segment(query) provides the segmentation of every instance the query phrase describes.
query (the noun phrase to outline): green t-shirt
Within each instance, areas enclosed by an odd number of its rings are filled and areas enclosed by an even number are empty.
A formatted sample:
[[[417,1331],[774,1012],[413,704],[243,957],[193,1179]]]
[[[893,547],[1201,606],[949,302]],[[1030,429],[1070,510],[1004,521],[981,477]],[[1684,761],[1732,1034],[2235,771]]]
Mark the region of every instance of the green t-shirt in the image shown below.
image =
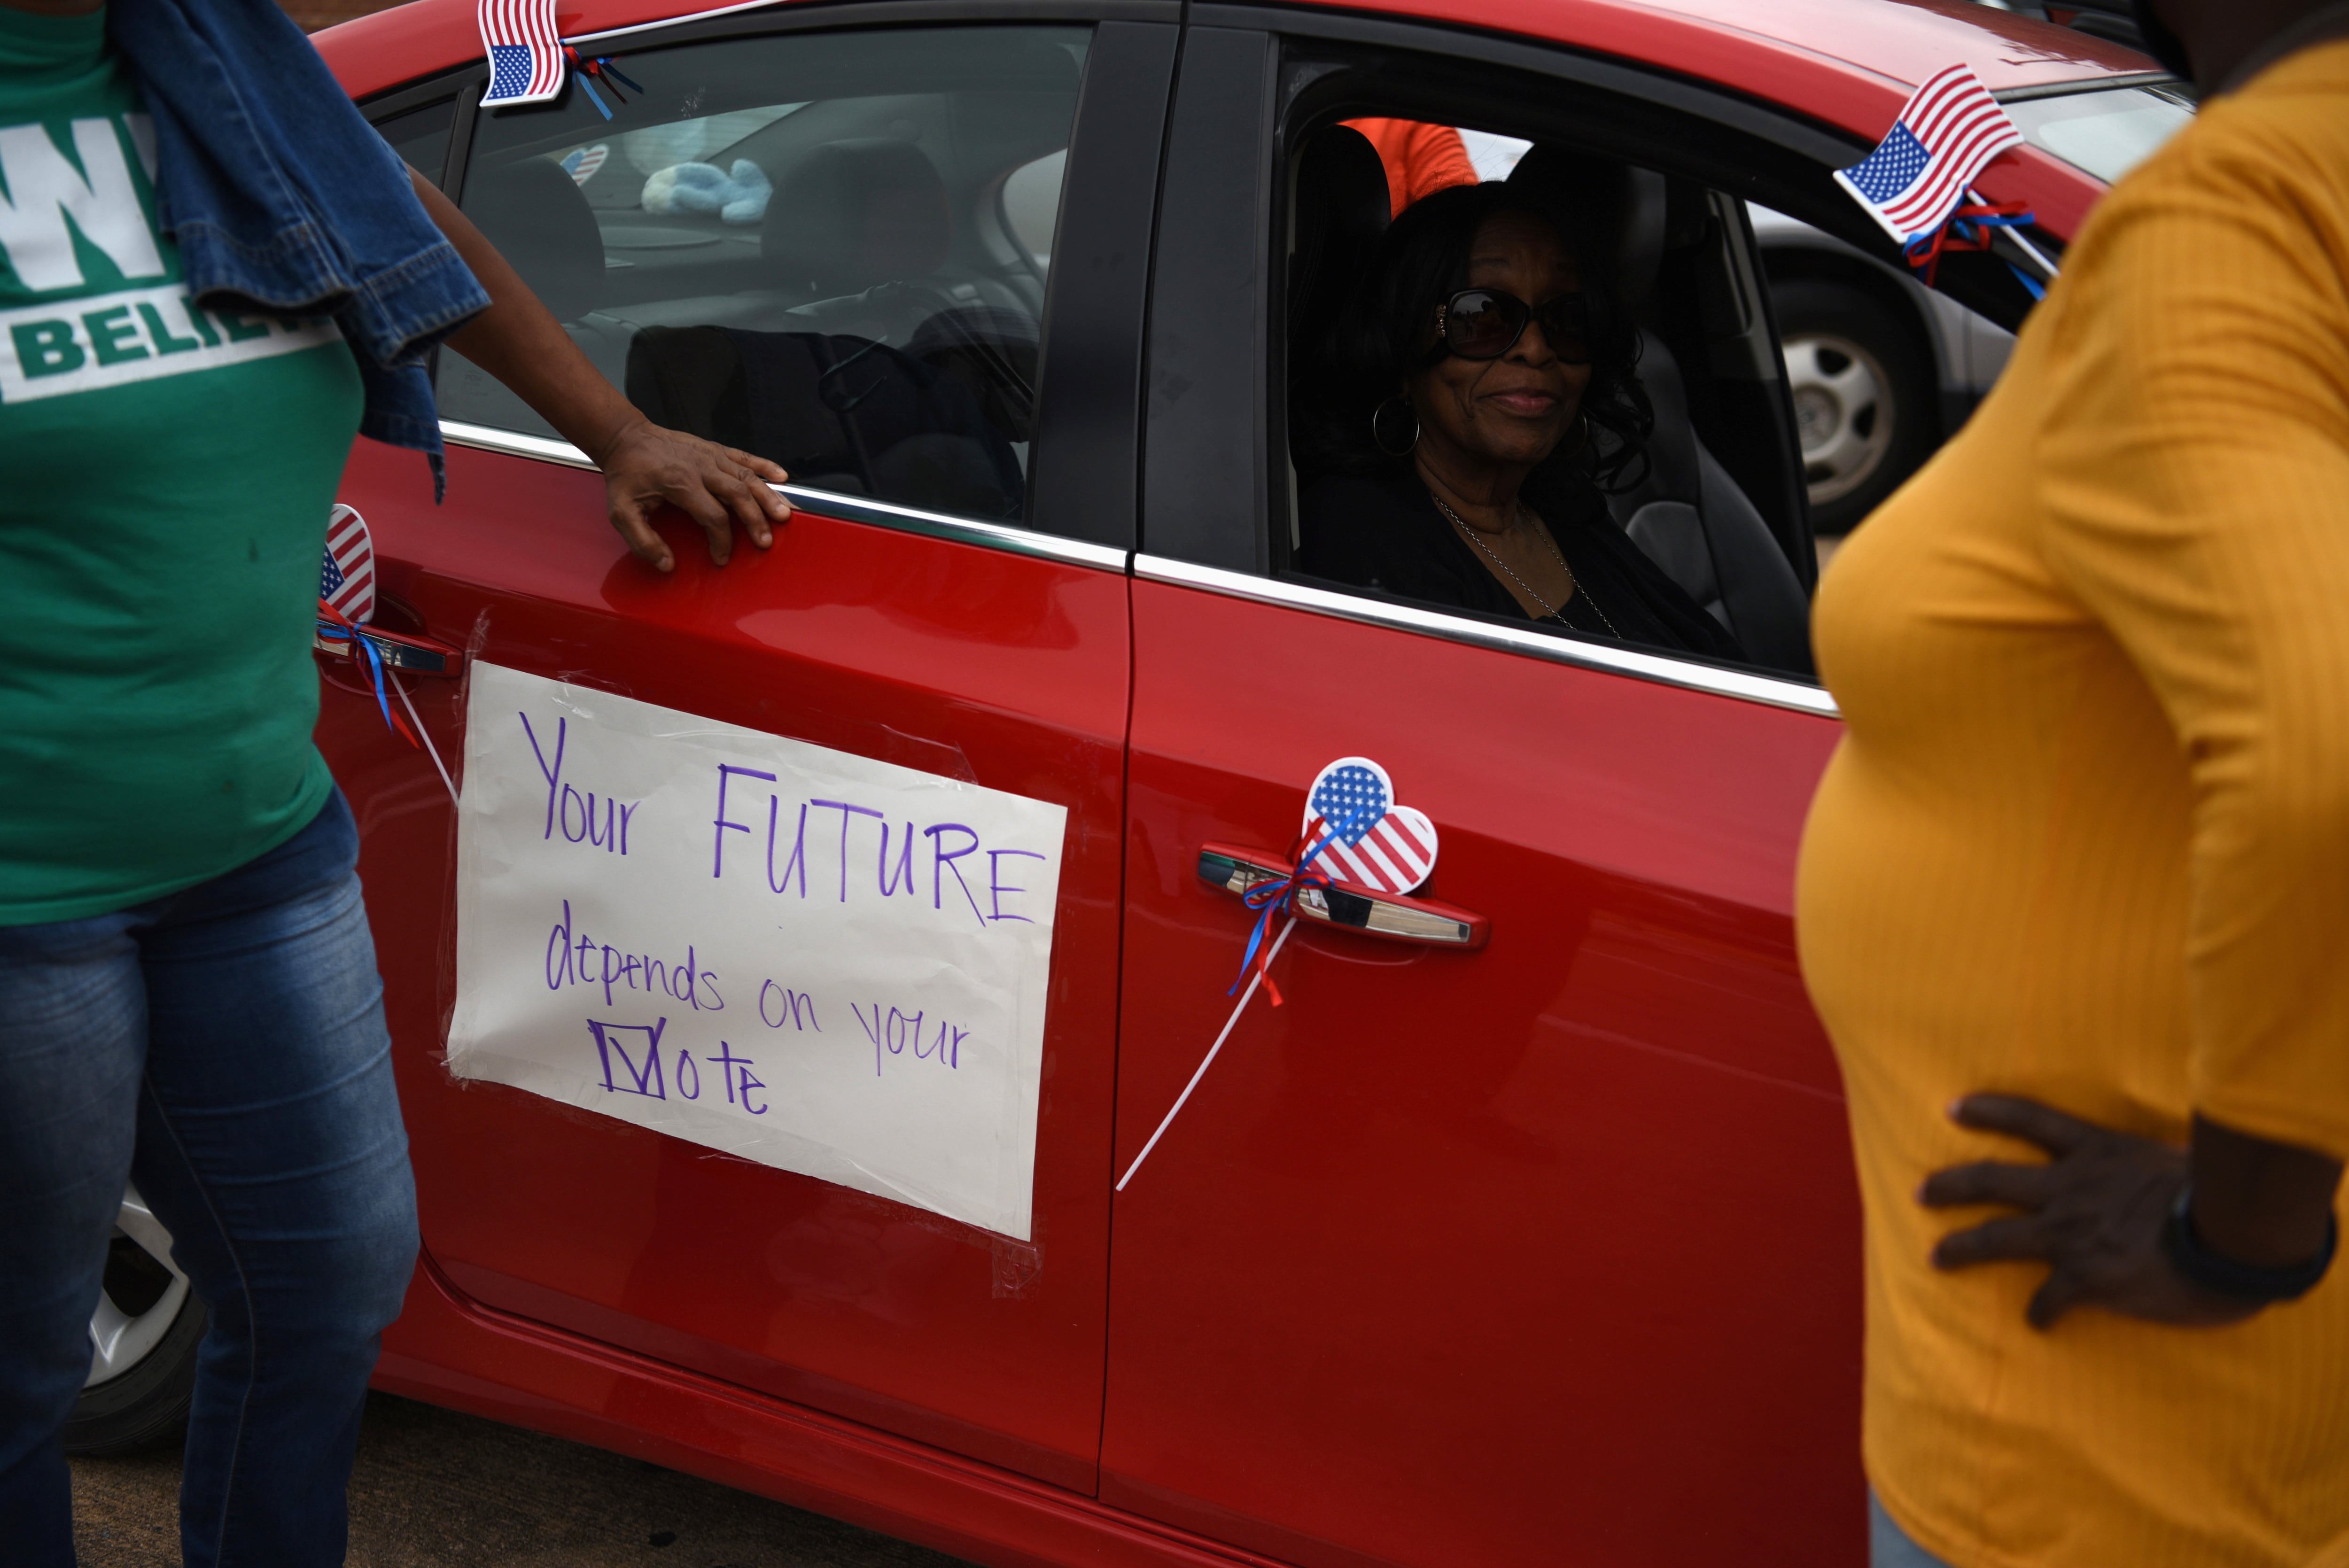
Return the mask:
[[[264,322],[197,308],[185,292],[176,245],[156,228],[152,131],[132,77],[105,42],[103,15],[43,17],[0,6],[0,925],[78,919],[126,907],[218,876],[284,842],[308,823],[332,788],[311,738],[318,700],[310,646],[327,516],[362,408],[354,357],[332,325]]]

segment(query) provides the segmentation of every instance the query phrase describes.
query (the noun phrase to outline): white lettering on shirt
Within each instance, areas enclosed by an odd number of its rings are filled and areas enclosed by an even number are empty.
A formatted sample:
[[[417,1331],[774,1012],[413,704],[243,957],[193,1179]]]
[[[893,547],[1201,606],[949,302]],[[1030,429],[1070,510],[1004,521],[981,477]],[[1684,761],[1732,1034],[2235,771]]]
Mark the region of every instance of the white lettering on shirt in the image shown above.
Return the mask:
[[[93,118],[73,119],[70,129],[83,171],[77,171],[41,124],[0,128],[0,178],[7,188],[0,199],[0,245],[19,282],[28,291],[46,292],[83,286],[85,279],[75,251],[72,230],[109,258],[126,279],[161,276],[166,271],[111,119]]]
[[[0,405],[85,392],[299,351],[340,340],[340,332],[330,320],[297,322],[250,318],[195,306],[183,284],[172,284],[0,310]]]

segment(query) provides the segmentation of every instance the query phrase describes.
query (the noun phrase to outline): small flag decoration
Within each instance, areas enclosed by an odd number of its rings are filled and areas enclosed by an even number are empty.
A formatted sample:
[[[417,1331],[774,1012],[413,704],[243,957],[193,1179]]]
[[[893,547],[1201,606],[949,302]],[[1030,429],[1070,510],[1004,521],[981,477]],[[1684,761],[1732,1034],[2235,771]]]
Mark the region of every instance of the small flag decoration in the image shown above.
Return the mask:
[[[377,583],[371,537],[361,513],[347,504],[336,503],[330,513],[323,560],[319,595],[323,603],[349,623],[365,624],[371,620],[377,603]]]
[[[492,73],[491,88],[481,104],[486,108],[543,102],[557,97],[564,83],[566,61],[556,26],[555,0],[480,0],[478,16]]]
[[[575,150],[560,160],[561,165],[578,186],[584,186],[590,181],[605,164],[609,155],[608,144],[598,144],[595,146]]]
[[[1363,758],[1345,758],[1330,763],[1317,777],[1309,791],[1304,827],[1305,858],[1317,863],[1335,884],[1373,893],[1404,894],[1423,884],[1433,871],[1438,849],[1437,830],[1423,812],[1394,803],[1392,781],[1378,763]]]
[[[1940,231],[1965,197],[1970,184],[1993,158],[2023,140],[2009,117],[1968,67],[1961,63],[1940,70],[1911,95],[1884,140],[1861,162],[1833,176],[1901,246]]]

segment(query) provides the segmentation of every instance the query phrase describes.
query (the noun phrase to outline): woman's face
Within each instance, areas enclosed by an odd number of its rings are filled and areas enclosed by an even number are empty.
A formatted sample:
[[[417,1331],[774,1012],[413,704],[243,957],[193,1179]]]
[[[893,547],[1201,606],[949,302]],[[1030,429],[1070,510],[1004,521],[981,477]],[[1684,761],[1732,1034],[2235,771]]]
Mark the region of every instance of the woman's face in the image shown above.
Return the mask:
[[[1420,422],[1422,445],[1431,458],[1470,468],[1529,467],[1548,458],[1574,422],[1591,367],[1560,361],[1548,344],[1539,321],[1529,321],[1516,344],[1498,360],[1477,361],[1447,355],[1410,379],[1405,391]],[[1536,308],[1580,286],[1575,260],[1548,225],[1530,213],[1506,211],[1485,221],[1471,247],[1468,286],[1503,290]],[[1430,320],[1420,339],[1423,349],[1435,346],[1435,324]]]

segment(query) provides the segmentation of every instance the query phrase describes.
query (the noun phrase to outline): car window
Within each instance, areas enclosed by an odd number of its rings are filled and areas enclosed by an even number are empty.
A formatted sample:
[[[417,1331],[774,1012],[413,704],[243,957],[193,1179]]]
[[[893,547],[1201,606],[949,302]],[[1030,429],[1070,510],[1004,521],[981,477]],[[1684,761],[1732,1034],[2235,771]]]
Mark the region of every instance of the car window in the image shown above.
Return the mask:
[[[1000,191],[1001,220],[1024,258],[1040,270],[1048,264],[1065,173],[1066,151],[1053,152],[1020,167],[1007,177]]]
[[[441,185],[449,153],[454,114],[454,100],[447,100],[396,114],[377,121],[377,129],[401,160],[436,186]]]
[[[1716,190],[1559,138],[1535,139],[1494,129],[1352,114],[1299,127],[1289,187],[1288,275],[1288,567],[1305,578],[1506,621],[1554,635],[1620,642],[1807,675],[1807,604],[1801,578],[1765,507],[1785,516],[1799,468],[1792,429],[1778,428],[1777,353],[1761,307],[1759,273],[1735,202]],[[1365,273],[1391,224],[1433,221],[1438,201],[1469,211],[1451,188],[1500,181],[1568,226],[1560,237],[1588,252],[1580,304],[1593,325],[1569,380],[1581,405],[1516,497],[1543,520],[1542,531],[1504,529],[1496,543],[1447,510],[1418,462],[1424,411],[1396,392],[1380,399],[1362,345],[1397,329],[1362,317],[1368,302],[1388,296]],[[1490,352],[1460,349],[1453,380],[1422,391],[1467,406],[1498,365],[1526,326],[1503,325]],[[1474,446],[1480,413],[1445,440]],[[1499,373],[1539,378],[1529,366]]]
[[[1063,169],[1089,31],[1071,27],[968,27],[735,39],[622,57],[619,67],[644,88],[605,122],[576,90],[550,105],[490,111],[476,129],[460,204],[545,301],[591,361],[652,419],[774,459],[803,486],[985,520],[1022,519],[1047,278]],[[452,352],[442,356],[438,388],[443,418],[544,437],[551,429],[502,387]]]
[[[2195,110],[2192,101],[2182,89],[2158,87],[2111,89],[2008,102],[2003,106],[2020,131],[2033,144],[2108,183],[2118,180],[2193,120]]]

